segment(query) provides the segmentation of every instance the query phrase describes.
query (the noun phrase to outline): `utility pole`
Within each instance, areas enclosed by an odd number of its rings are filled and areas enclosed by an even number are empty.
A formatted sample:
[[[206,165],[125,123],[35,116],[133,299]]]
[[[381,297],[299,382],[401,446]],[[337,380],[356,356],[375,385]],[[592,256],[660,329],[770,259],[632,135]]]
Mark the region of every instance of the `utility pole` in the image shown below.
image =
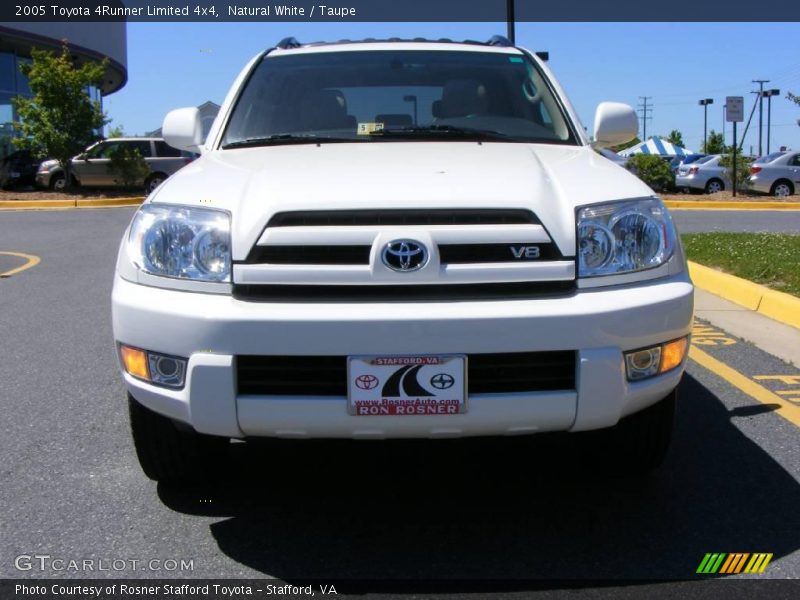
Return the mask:
[[[647,120],[652,118],[652,116],[648,115],[648,112],[652,113],[652,104],[648,105],[648,100],[652,100],[652,97],[644,96],[640,96],[639,99],[643,101],[638,106],[638,110],[641,115],[643,127],[643,134],[642,141],[647,141]]]
[[[512,44],[515,45],[515,16],[514,12],[515,6],[515,0],[507,0],[506,4],[507,6],[507,37]]]
[[[758,83],[760,87],[758,99],[759,99],[759,141],[758,146],[759,152],[759,156],[762,156],[762,131],[763,109],[763,92],[764,84],[771,80],[752,80],[753,83]]]
[[[713,104],[714,100],[712,98],[700,99],[698,104],[704,107],[704,127],[703,148],[702,152],[706,152],[707,140],[707,108],[709,104]]]
[[[768,101],[767,133],[767,141],[766,154],[769,155],[770,153],[771,126],[771,97],[780,94],[780,89],[771,89],[763,92],[763,96],[767,97]]]

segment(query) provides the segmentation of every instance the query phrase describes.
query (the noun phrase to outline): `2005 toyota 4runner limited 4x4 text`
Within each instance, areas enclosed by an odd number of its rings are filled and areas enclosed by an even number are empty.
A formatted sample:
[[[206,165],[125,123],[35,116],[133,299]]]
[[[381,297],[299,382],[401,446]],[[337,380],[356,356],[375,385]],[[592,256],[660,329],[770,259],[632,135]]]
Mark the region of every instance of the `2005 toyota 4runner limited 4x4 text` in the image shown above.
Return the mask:
[[[291,37],[254,58],[236,79],[205,142],[196,108],[179,109],[167,114],[162,133],[170,145],[202,156],[155,189],[135,215],[120,247],[113,293],[113,328],[129,398],[132,433],[145,474],[160,481],[190,480],[208,472],[233,438],[433,438],[512,435],[606,429],[617,461],[641,473],[659,465],[668,446],[693,316],[693,288],[671,217],[652,189],[593,150],[634,138],[637,118],[628,105],[602,102],[597,108],[591,141],[543,58],[496,37],[487,43],[395,40],[302,45]]]

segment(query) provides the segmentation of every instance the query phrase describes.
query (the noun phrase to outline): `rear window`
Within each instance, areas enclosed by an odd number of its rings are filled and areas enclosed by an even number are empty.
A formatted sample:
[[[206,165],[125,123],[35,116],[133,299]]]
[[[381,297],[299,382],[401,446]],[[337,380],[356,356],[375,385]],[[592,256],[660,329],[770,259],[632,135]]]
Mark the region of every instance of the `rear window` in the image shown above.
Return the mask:
[[[753,164],[759,164],[768,163],[773,161],[777,159],[786,154],[786,152],[777,152],[769,154],[763,157],[758,158]]]
[[[709,156],[702,157],[693,162],[698,165],[703,164],[709,162],[715,158],[717,157],[715,155],[711,155]]]

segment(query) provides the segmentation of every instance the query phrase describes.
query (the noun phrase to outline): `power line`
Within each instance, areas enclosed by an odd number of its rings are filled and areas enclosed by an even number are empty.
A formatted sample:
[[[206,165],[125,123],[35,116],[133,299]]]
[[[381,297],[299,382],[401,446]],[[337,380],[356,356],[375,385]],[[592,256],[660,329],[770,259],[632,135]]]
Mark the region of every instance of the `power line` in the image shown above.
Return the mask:
[[[647,140],[647,121],[648,119],[652,120],[652,116],[648,115],[648,112],[652,114],[652,105],[648,106],[648,100],[652,100],[652,97],[644,96],[639,96],[639,99],[643,102],[638,104],[637,112],[639,112],[641,116],[643,128],[643,135],[642,139],[643,141]]]

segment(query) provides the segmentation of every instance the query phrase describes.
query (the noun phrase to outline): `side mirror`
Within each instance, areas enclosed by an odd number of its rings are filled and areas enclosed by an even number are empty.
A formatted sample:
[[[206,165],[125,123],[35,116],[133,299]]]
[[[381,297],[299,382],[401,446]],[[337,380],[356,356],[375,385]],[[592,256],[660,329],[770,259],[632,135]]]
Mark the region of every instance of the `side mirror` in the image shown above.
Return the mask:
[[[195,107],[191,107],[173,110],[166,115],[162,127],[162,134],[167,144],[175,148],[191,152],[199,152],[204,140],[201,120],[199,110]]]
[[[630,141],[638,135],[638,118],[633,108],[626,104],[611,102],[603,102],[598,105],[595,113],[594,124],[593,146],[601,148],[618,145]]]

